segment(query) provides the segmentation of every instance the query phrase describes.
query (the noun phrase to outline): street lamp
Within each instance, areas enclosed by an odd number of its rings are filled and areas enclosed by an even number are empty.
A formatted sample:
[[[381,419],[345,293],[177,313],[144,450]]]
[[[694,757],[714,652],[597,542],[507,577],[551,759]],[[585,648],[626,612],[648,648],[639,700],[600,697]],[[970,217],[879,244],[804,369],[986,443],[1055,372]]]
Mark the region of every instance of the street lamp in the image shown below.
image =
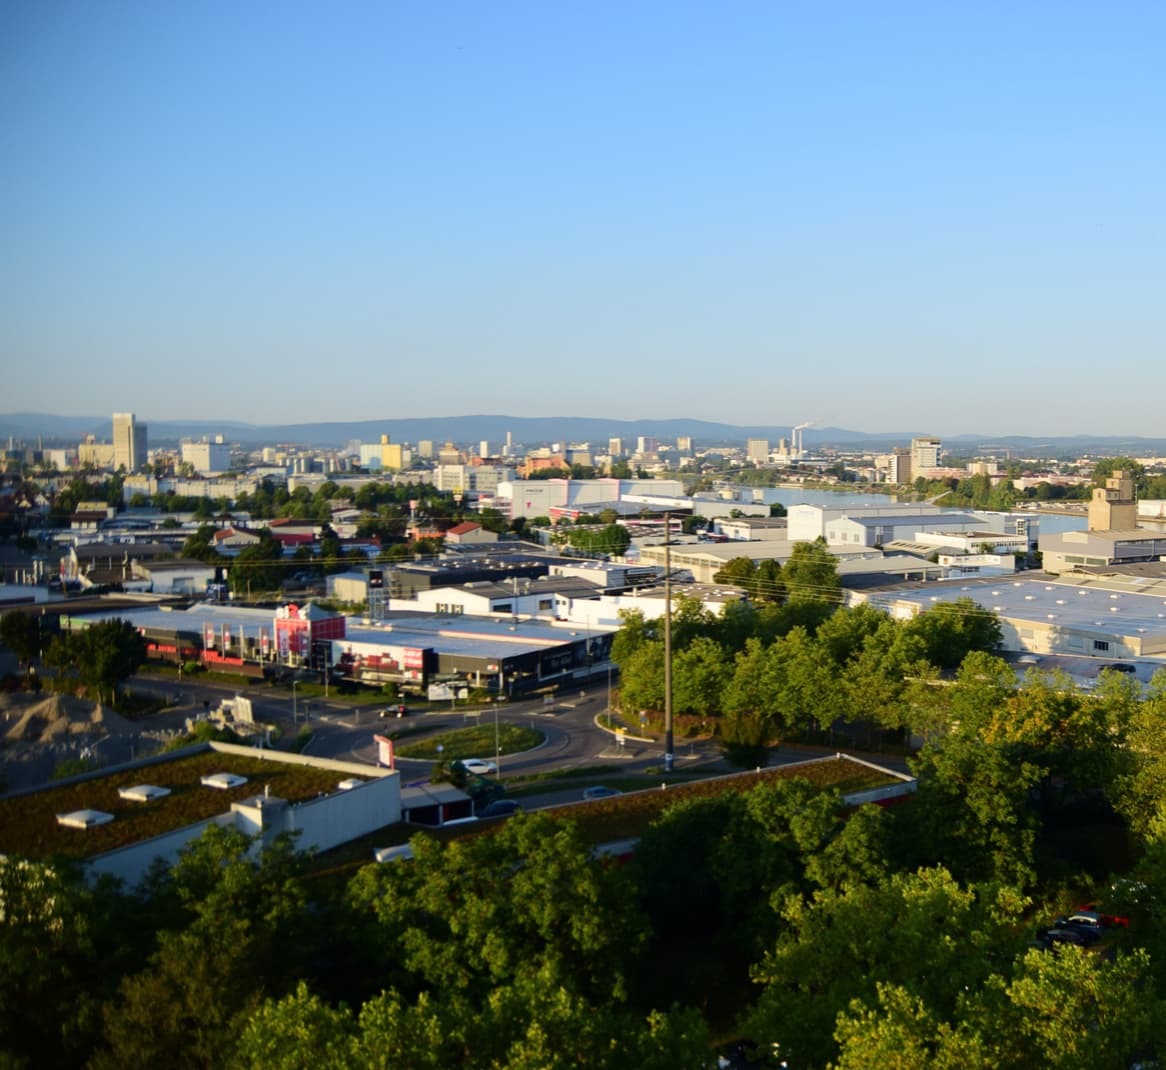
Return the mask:
[[[498,708],[495,704],[494,711],[495,743],[496,747],[496,762],[495,760],[496,772],[500,782],[502,778],[500,760],[500,740],[499,731]]]
[[[293,676],[292,684],[293,700],[293,725],[298,724],[298,711],[296,693],[296,686],[297,682]]]

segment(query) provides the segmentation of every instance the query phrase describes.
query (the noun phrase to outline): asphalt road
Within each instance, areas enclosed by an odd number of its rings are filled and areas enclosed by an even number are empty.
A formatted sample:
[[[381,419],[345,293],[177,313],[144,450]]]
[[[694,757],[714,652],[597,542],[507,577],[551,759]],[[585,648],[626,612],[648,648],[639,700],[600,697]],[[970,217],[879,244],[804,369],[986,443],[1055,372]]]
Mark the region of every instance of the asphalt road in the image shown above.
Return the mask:
[[[290,692],[263,684],[241,689],[218,683],[142,673],[127,683],[134,691],[167,697],[170,708],[135,725],[135,732],[96,739],[72,739],[23,756],[18,768],[8,769],[11,788],[44,781],[61,758],[93,755],[104,766],[152,754],[185,730],[186,720],[217,708],[222,700],[241,693],[251,700],[256,721],[278,724],[285,739],[308,727],[313,735],[303,752],[318,757],[376,765],[378,749],[374,737],[408,726],[411,740],[432,734],[455,730],[480,721],[528,725],[544,734],[544,741],[531,751],[499,758],[487,752],[477,756],[498,762],[503,783],[510,776],[588,769],[598,770],[587,782],[618,784],[622,775],[640,775],[663,766],[663,744],[629,739],[622,745],[594,722],[607,706],[606,687],[561,694],[548,704],[542,696],[471,711],[434,709],[413,713],[403,719],[377,717],[378,706],[358,707],[317,697],[293,699]],[[730,771],[715,742],[677,740],[674,751],[676,772],[705,771],[709,776]],[[770,752],[768,765],[780,765],[822,755],[822,749],[786,746]],[[524,798],[523,806],[532,809],[581,797],[581,786]],[[428,781],[431,762],[396,758],[404,782]],[[905,772],[904,761],[869,755],[880,763]]]

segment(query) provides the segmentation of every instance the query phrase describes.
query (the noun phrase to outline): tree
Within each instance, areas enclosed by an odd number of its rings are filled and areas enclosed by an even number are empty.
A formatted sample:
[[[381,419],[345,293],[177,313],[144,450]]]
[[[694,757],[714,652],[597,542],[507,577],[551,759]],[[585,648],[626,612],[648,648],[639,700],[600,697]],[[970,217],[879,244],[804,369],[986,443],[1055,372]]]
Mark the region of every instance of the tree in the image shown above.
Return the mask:
[[[1093,468],[1092,479],[1094,487],[1104,487],[1108,478],[1118,471],[1124,472],[1126,476],[1133,481],[1136,487],[1145,479],[1145,468],[1141,463],[1129,457],[1116,457],[1114,458],[1103,458],[1097,461]]]
[[[688,712],[701,716],[720,714],[725,689],[732,675],[732,667],[727,658],[725,650],[713,639],[701,636],[693,639],[691,643],[674,655],[673,668],[674,706],[680,712]]]
[[[15,655],[19,663],[27,672],[31,669],[32,661],[40,655],[42,641],[39,620],[33,615],[15,610],[12,610],[0,616],[0,642]]]
[[[214,526],[209,524],[202,524],[193,534],[189,536],[184,544],[181,552],[183,557],[211,563],[221,559],[214,545],[213,541],[216,530]]]
[[[574,530],[569,533],[568,538],[570,545],[593,552],[619,556],[625,553],[631,541],[631,537],[626,527],[612,522],[598,530],[590,529]]]
[[[245,1024],[235,1056],[235,1065],[241,1070],[267,1070],[273,1066],[286,1070],[343,1070],[357,1064],[353,1054],[355,1024],[348,1008],[333,1009],[311,992],[302,980],[294,992],[278,1001],[267,1001],[256,1009]]]
[[[93,691],[98,702],[106,700],[115,701],[118,687],[123,680],[134,673],[147,659],[146,641],[133,625],[119,617],[89,625],[81,631],[63,634],[54,641],[52,663],[55,668],[60,669],[71,666],[80,682]]]
[[[942,867],[894,875],[874,885],[849,884],[838,890],[822,890],[809,899],[792,895],[783,900],[782,915],[789,928],[751,973],[763,989],[749,1022],[749,1032],[758,1044],[797,1065],[822,1065],[836,1053],[832,1037],[837,1017],[857,1000],[870,1004],[877,999],[879,983],[908,986],[927,1008],[943,1017],[953,1015],[966,988],[975,988],[990,977],[997,956],[1017,948],[1016,924],[1027,901],[1012,890],[992,885],[961,885]]]
[[[643,709],[662,709],[664,705],[664,661],[663,640],[651,639],[641,644],[620,663],[620,709],[627,716],[633,716]]]
[[[971,650],[990,651],[998,647],[1002,638],[1002,629],[998,618],[994,612],[985,609],[967,596],[962,596],[951,602],[939,602],[909,623],[908,629],[924,642],[924,655],[928,661],[942,668],[956,669]]]
[[[753,583],[756,567],[752,559],[742,556],[728,560],[714,575],[713,579],[714,583],[735,585],[749,591]]]
[[[1038,822],[1027,795],[1045,776],[1044,770],[1007,745],[986,743],[975,737],[956,734],[929,745],[910,763],[919,780],[916,798],[909,810],[895,816],[901,864],[909,866],[933,864],[941,860],[959,879],[992,879],[1024,887],[1035,878],[1033,853]]]
[[[505,516],[498,510],[494,508],[488,507],[481,510],[477,519],[486,530],[496,533],[501,533],[507,530],[508,521]]]
[[[109,891],[103,886],[90,890],[79,873],[46,863],[0,854],[0,1053],[0,1063],[6,1067],[67,1066],[82,1065],[93,1043],[95,1003],[103,994],[100,982],[106,976],[101,947],[102,923],[108,921],[102,904]],[[111,954],[110,967],[118,964]]]
[[[237,593],[261,592],[275,590],[279,588],[286,570],[283,564],[283,549],[281,543],[268,531],[263,531],[259,543],[245,547],[233,561],[228,576],[232,590]]]
[[[483,1006],[498,986],[537,976],[591,1002],[622,1001],[625,995],[621,965],[627,950],[643,941],[642,920],[619,907],[614,885],[605,879],[573,825],[536,815],[519,815],[492,836],[457,841],[446,846],[424,836],[411,840],[415,857],[407,866],[366,867],[353,881],[348,898],[356,910],[371,910],[377,920],[383,955],[403,985],[424,987]]]
[[[1125,753],[1129,764],[1117,777],[1113,794],[1115,805],[1138,837],[1143,838],[1148,834],[1156,818],[1166,812],[1166,670],[1159,669],[1153,676],[1143,700],[1137,704],[1131,716],[1126,734]],[[1102,686],[1122,686],[1118,679],[1126,674],[1108,673]]]
[[[782,569],[782,575],[788,599],[792,602],[814,601],[837,604],[840,587],[837,558],[830,552],[824,538],[820,537],[811,543],[796,543],[790,557]]]

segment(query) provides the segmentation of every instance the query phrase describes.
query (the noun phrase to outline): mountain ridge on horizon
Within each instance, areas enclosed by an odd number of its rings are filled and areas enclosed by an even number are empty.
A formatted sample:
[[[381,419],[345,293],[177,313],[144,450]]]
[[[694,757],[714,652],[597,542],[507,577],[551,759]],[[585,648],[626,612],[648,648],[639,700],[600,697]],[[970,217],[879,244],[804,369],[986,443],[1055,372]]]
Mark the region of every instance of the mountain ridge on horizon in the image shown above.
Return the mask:
[[[562,440],[606,443],[607,438],[620,437],[633,442],[638,435],[673,440],[679,435],[690,435],[696,445],[737,444],[751,437],[765,437],[773,444],[792,435],[793,424],[740,425],[690,418],[626,420],[589,417],[519,417],[500,414],[472,414],[452,416],[278,424],[256,424],[234,420],[153,420],[143,414],[152,442],[219,434],[242,445],[277,442],[322,447],[340,447],[350,440],[377,441],[382,433],[389,433],[393,441],[414,442],[424,439],[459,442],[487,441],[500,446],[509,430],[515,443],[530,444]],[[1057,436],[957,434],[947,435],[934,431],[865,432],[833,427],[808,427],[802,432],[806,445],[908,445],[912,437],[935,435],[946,444],[987,444],[1010,448],[1090,446],[1113,448],[1122,445],[1166,448],[1166,440],[1132,435],[1067,435]],[[112,433],[112,418],[20,412],[0,414],[0,437],[34,441],[39,434],[51,439],[74,440],[90,434],[108,442]]]

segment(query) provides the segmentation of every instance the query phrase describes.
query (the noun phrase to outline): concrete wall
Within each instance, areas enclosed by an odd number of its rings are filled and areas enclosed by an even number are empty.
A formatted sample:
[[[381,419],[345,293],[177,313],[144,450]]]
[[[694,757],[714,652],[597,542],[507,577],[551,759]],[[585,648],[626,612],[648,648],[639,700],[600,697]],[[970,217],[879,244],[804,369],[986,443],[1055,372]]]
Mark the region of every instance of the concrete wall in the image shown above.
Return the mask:
[[[285,831],[297,833],[296,844],[301,851],[310,848],[322,851],[360,837],[387,825],[399,822],[402,817],[399,774],[393,773],[337,793],[289,807],[284,812],[282,825],[275,828],[274,833]],[[265,828],[265,838],[270,833]]]
[[[231,826],[235,824],[234,815],[228,813],[146,840],[96,856],[88,861],[87,873],[90,877],[109,876],[122,880],[129,886],[134,886],[142,880],[155,860],[159,859],[170,867],[178,861],[181,851],[190,843],[197,839],[212,825]]]

